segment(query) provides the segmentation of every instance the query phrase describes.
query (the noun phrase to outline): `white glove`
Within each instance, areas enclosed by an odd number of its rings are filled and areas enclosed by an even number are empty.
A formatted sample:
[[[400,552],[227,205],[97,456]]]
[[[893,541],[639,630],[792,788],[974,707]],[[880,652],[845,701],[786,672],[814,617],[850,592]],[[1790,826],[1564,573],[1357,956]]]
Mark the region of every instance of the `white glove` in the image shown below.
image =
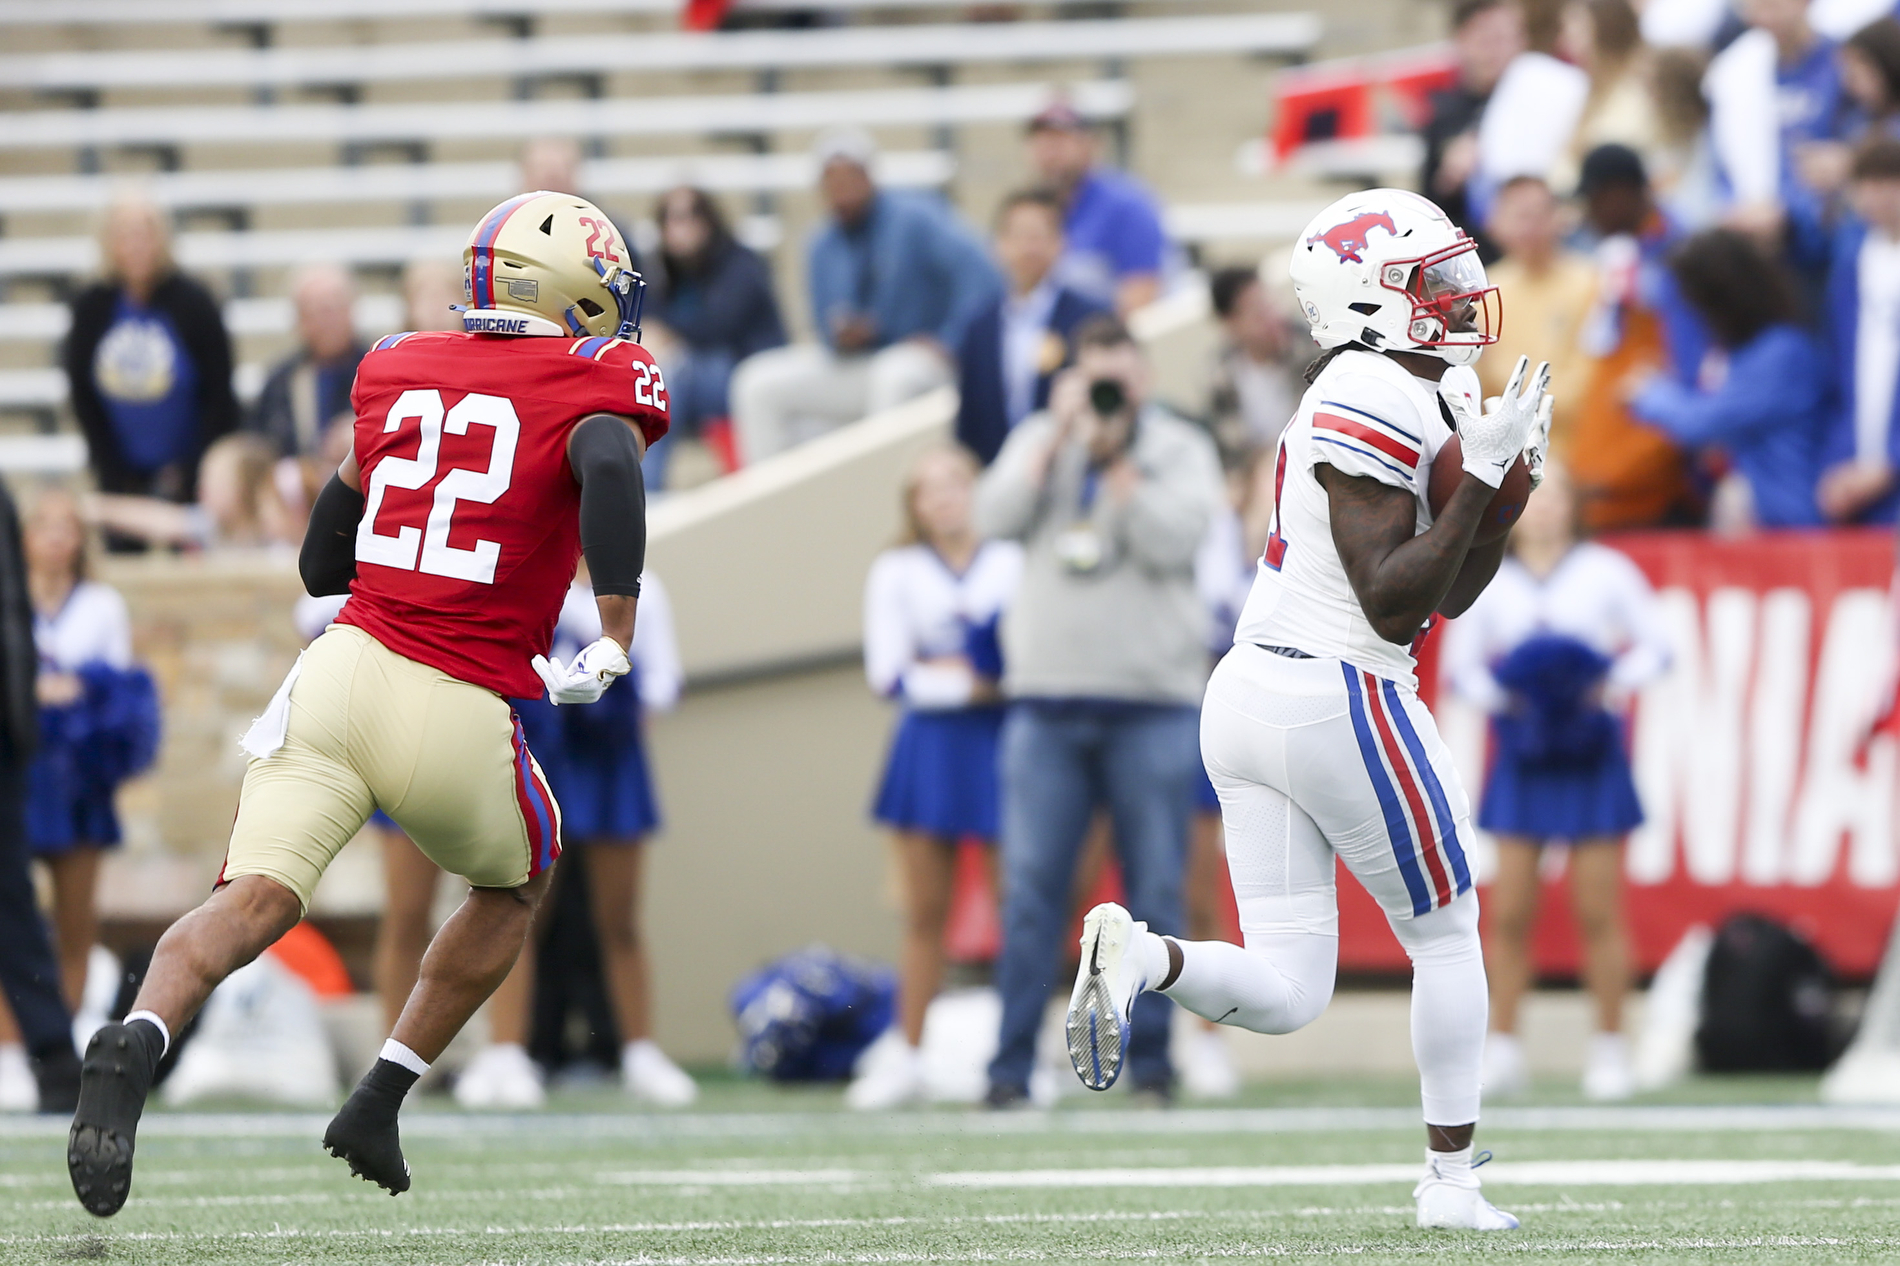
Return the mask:
[[[1539,405],[1529,441],[1524,451],[1532,492],[1537,491],[1544,479],[1544,465],[1548,448],[1554,408],[1554,397],[1546,393]]]
[[[564,666],[560,660],[536,655],[530,664],[546,685],[550,702],[556,705],[592,703],[599,699],[612,680],[629,672],[632,667],[624,649],[612,638],[603,636],[580,651],[571,663]]]
[[[1482,417],[1461,419],[1460,435],[1463,469],[1494,489],[1500,486],[1509,468],[1523,452],[1537,422],[1539,410],[1546,394],[1550,375],[1549,362],[1540,362],[1528,386],[1523,385],[1528,364],[1528,357],[1520,356],[1501,398]]]

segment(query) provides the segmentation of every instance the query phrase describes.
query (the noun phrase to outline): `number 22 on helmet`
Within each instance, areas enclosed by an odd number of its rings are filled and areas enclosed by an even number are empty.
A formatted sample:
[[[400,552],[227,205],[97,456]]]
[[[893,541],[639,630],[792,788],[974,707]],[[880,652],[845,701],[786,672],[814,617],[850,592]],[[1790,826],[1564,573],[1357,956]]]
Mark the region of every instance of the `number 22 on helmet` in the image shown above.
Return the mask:
[[[477,223],[464,250],[466,305],[463,328],[471,332],[575,337],[600,336],[638,340],[645,279],[631,267],[631,254],[609,218],[595,205],[577,196],[543,191],[519,195],[498,205]]]

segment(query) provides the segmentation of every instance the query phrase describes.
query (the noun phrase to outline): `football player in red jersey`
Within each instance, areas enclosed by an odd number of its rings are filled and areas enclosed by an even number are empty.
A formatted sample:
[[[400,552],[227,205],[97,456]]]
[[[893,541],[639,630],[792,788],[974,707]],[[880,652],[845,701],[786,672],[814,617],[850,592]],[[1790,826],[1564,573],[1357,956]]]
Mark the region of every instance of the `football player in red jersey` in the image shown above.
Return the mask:
[[[116,1213],[129,1193],[136,1126],[159,1059],[220,981],[263,951],[302,918],[323,869],[378,807],[388,813],[435,863],[469,880],[469,896],[433,940],[390,1040],[325,1134],[325,1147],[393,1195],[410,1186],[396,1122],[404,1095],[511,969],[559,851],[559,813],[506,699],[547,691],[555,703],[593,702],[613,677],[626,673],[646,544],[640,458],[667,429],[668,397],[659,371],[637,341],[641,282],[605,214],[577,196],[542,192],[510,198],[480,221],[465,248],[469,301],[463,331],[399,334],[378,342],[357,370],[354,449],[316,501],[299,565],[311,594],[350,594],[335,623],[310,645],[243,742],[250,757],[225,863],[212,895],[161,938],[132,1012],[89,1042],[67,1161],[77,1196],[94,1215]],[[559,608],[584,553],[605,634],[568,664],[547,660]]]

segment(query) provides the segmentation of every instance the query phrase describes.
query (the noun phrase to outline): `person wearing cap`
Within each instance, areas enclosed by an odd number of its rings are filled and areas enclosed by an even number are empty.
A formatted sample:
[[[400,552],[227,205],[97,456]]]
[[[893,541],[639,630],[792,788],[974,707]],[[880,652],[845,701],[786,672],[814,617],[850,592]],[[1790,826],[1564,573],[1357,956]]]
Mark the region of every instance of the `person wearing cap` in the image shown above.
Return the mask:
[[[1065,101],[1055,101],[1031,120],[1028,132],[1029,157],[1038,179],[1057,194],[1064,208],[1065,253],[1056,273],[1061,284],[1113,307],[1123,317],[1160,296],[1168,249],[1159,203],[1152,192],[1130,176],[1101,164],[1098,139],[1078,112]]]
[[[732,420],[744,461],[757,462],[825,432],[895,406],[954,380],[951,354],[971,321],[1000,293],[1000,278],[975,235],[940,201],[929,195],[880,189],[874,178],[875,144],[861,129],[825,133],[816,147],[820,197],[829,214],[809,245],[807,280],[817,341],[762,351],[739,364],[729,385]]]
[[[1663,431],[1644,425],[1632,415],[1626,399],[1638,384],[1658,371],[1685,385],[1694,384],[1711,341],[1705,326],[1683,298],[1667,266],[1667,257],[1683,236],[1654,201],[1641,157],[1627,146],[1600,145],[1583,157],[1578,190],[1595,265],[1595,293],[1578,334],[1588,365],[1571,405],[1572,428],[1567,454],[1585,525],[1591,532],[1700,521],[1702,510],[1683,449]]]

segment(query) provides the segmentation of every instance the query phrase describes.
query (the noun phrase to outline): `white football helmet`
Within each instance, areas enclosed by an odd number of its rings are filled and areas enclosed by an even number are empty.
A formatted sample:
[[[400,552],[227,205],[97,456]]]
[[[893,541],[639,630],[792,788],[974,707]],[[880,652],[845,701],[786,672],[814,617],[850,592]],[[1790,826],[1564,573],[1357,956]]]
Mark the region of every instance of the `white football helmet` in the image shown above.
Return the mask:
[[[1433,355],[1459,366],[1474,363],[1485,346],[1498,341],[1502,312],[1496,288],[1489,285],[1474,242],[1428,199],[1401,189],[1373,189],[1342,197],[1312,220],[1295,244],[1290,269],[1294,289],[1315,341],[1324,349],[1357,342],[1375,350],[1407,350]]]
[[[590,201],[571,195],[537,190],[511,198],[491,210],[473,229],[464,251],[467,308],[463,310],[464,328],[470,332],[577,337],[596,336],[638,340],[644,282],[611,220]]]

